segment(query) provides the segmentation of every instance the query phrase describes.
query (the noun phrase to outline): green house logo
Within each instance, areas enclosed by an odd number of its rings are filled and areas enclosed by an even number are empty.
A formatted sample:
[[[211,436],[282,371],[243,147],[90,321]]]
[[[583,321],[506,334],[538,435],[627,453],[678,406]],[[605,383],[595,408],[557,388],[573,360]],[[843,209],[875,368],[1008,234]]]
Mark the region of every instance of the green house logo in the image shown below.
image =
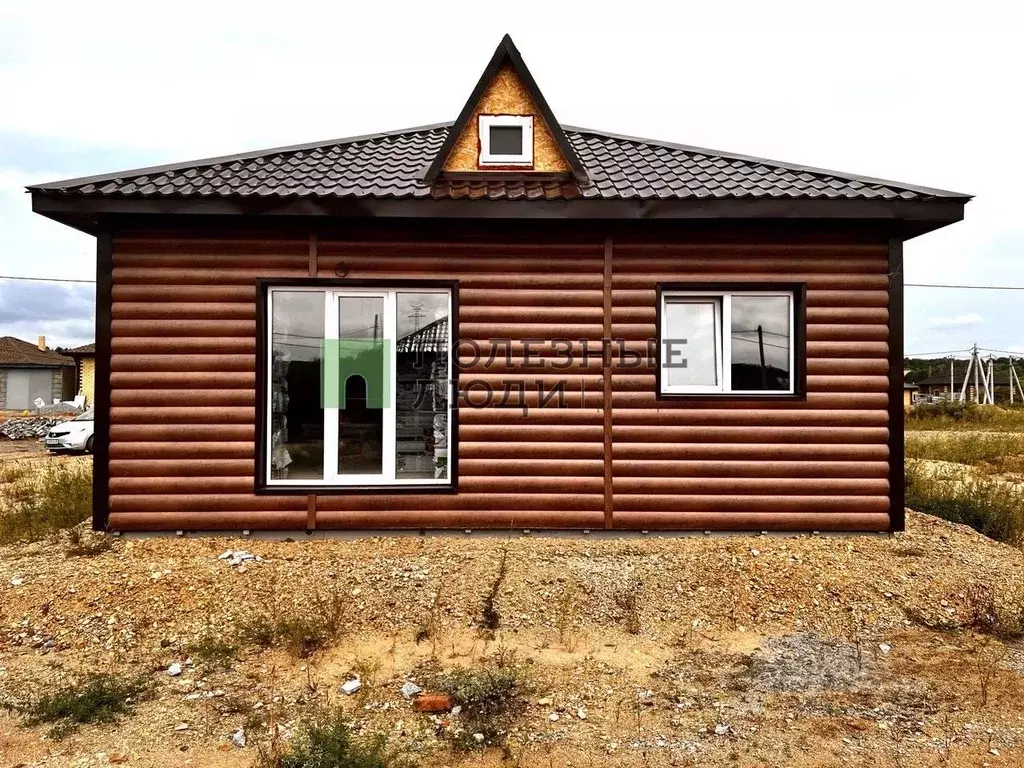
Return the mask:
[[[365,407],[376,409],[391,406],[390,367],[392,341],[376,338],[324,339],[321,390],[322,407],[344,409],[350,396],[365,401]]]

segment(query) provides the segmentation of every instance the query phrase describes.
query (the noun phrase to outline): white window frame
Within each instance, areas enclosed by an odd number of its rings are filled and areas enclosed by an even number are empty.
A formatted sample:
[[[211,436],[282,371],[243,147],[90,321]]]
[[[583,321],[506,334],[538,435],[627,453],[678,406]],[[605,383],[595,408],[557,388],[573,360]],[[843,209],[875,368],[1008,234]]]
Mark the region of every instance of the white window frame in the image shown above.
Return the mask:
[[[661,292],[660,303],[659,356],[660,393],[668,395],[703,394],[718,394],[729,396],[769,397],[796,394],[795,308],[797,297],[793,290],[748,290],[710,291],[666,290]],[[789,365],[789,388],[785,390],[732,390],[732,298],[737,296],[768,297],[783,297],[788,299]],[[672,386],[668,385],[667,367],[668,355],[665,347],[667,308],[668,303],[707,301],[708,298],[715,299],[716,351],[719,385],[692,385]]]
[[[480,144],[480,153],[479,162],[481,166],[518,166],[533,167],[534,146],[533,128],[534,120],[533,116],[499,115],[478,115],[478,129]],[[493,154],[490,149],[490,131],[491,127],[521,127],[523,131],[523,153],[516,155]]]
[[[266,428],[262,437],[267,447],[264,471],[267,487],[309,486],[342,488],[356,486],[446,486],[452,484],[452,374],[454,349],[452,342],[452,289],[410,285],[391,288],[291,286],[280,285],[267,288],[266,313],[266,332],[267,358],[264,372]],[[388,385],[388,401],[384,405],[382,417],[382,470],[380,474],[339,474],[338,469],[339,407],[324,407],[324,470],[322,479],[273,479],[271,470],[272,394],[273,306],[274,294],[280,292],[290,293],[301,292],[324,293],[325,309],[324,340],[337,340],[339,336],[339,299],[383,297],[382,339],[390,341],[388,365],[392,378]],[[447,378],[449,415],[447,421],[447,470],[444,478],[396,478],[396,467],[397,331],[397,299],[399,293],[438,294],[447,295],[448,315],[448,361]],[[328,368],[337,366],[337,360],[323,359],[321,364]],[[337,371],[326,370],[326,380],[338,380]]]

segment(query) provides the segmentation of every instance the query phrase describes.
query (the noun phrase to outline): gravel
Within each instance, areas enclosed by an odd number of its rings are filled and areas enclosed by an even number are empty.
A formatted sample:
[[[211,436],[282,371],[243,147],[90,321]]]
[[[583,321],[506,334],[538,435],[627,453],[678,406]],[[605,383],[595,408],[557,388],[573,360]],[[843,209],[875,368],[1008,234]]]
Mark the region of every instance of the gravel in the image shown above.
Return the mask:
[[[116,726],[88,727],[63,744],[48,743],[0,712],[0,729],[26,735],[9,748],[11,764],[68,766],[97,753],[132,753],[130,765],[182,766],[181,746],[194,765],[247,766],[267,729],[254,724],[259,713],[293,733],[310,702],[323,695],[348,710],[363,733],[382,732],[438,765],[453,763],[431,716],[414,711],[402,685],[428,686],[433,671],[478,664],[482,656],[512,651],[528,663],[536,689],[530,706],[510,737],[524,764],[601,764],[612,751],[621,766],[685,763],[699,753],[701,766],[728,766],[737,749],[744,765],[892,764],[892,723],[928,734],[907,746],[906,766],[935,764],[944,710],[954,706],[960,748],[998,745],[1005,765],[1024,764],[1024,727],[1020,718],[1018,656],[1009,658],[986,708],[979,708],[972,640],[918,628],[907,616],[940,614],[955,622],[970,619],[969,585],[985,582],[1000,595],[1018,594],[1024,579],[1022,553],[944,521],[908,512],[909,532],[894,537],[758,536],[623,539],[390,537],[289,542],[225,537],[117,539],[110,550],[89,558],[65,557],[62,541],[0,548],[0,699],[35,695],[64,680],[99,669],[150,677],[155,698]],[[335,645],[304,660],[239,642],[239,625],[257,616],[313,615],[330,595],[345,603],[342,632]],[[495,600],[503,623],[491,634],[479,627],[481,606],[506,549],[509,570]],[[229,669],[206,668],[193,649],[200,638],[239,644]],[[638,588],[640,634],[630,634],[621,595]],[[359,695],[338,695],[339,686],[359,676]],[[858,641],[850,629],[851,606],[864,618]],[[226,566],[239,554],[260,567]],[[232,737],[244,728],[245,744]]]

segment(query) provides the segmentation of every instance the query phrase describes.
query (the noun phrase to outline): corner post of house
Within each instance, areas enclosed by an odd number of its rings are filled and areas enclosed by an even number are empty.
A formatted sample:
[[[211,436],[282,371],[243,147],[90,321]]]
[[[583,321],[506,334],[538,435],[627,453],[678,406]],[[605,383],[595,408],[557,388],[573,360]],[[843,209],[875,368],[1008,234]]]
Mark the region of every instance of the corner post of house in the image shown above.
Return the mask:
[[[889,511],[889,532],[905,531],[905,518],[904,429],[905,415],[903,403],[904,303],[903,240],[896,238],[888,240],[888,334],[889,350],[888,429],[889,468],[888,475],[890,506]]]
[[[109,521],[110,429],[111,375],[111,336],[113,245],[113,235],[109,231],[97,234],[97,266],[95,320],[94,422],[92,516],[93,529],[97,531],[107,530]]]

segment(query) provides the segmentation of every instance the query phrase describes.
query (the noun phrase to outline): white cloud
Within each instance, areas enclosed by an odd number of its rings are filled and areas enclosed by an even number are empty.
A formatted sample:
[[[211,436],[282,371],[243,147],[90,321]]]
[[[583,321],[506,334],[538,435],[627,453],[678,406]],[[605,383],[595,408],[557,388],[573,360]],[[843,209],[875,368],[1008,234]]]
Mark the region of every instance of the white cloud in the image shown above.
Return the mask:
[[[906,282],[1019,284],[1019,254],[1024,248],[1024,219],[1018,215],[1024,155],[1017,151],[1020,121],[1017,74],[1024,70],[1024,48],[1017,39],[1024,15],[1022,4],[972,4],[917,0],[859,3],[855,9],[817,2],[661,4],[653,26],[650,13],[579,12],[573,5],[522,0],[523,11],[510,21],[504,5],[452,0],[440,17],[434,4],[414,2],[355,4],[312,0],[295,4],[179,0],[172,9],[133,0],[62,3],[58,14],[41,3],[0,2],[0,137],[30,137],[45,158],[32,165],[27,152],[17,152],[17,169],[0,167],[0,273],[91,278],[95,269],[93,239],[33,214],[21,184],[455,119],[503,32],[511,33],[558,118],[569,123],[974,193],[962,222],[906,243]],[[905,329],[919,351],[938,351],[980,344],[1001,349],[1018,340],[1019,294],[907,288]],[[460,41],[444,55],[430,55],[430,41]],[[985,308],[984,335],[973,338],[976,324],[978,308]],[[680,48],[680,28],[711,31],[688,36]]]
[[[934,317],[929,320],[929,324],[934,327],[953,327],[975,325],[985,321],[978,313],[968,313],[954,316],[938,317]]]

